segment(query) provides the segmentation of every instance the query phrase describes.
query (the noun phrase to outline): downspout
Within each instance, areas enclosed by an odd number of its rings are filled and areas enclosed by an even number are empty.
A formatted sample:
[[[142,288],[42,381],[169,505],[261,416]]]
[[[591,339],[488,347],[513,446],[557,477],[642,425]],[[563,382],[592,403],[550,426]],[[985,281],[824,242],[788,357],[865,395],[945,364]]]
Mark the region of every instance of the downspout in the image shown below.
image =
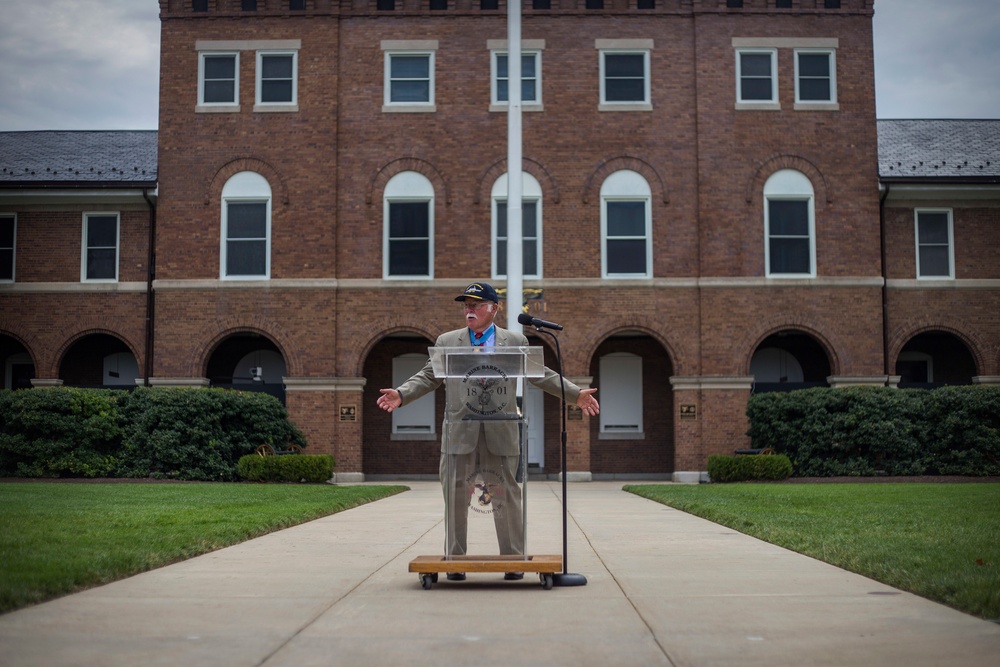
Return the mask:
[[[884,193],[880,196],[879,205],[881,250],[882,298],[882,327],[883,349],[883,365],[884,373],[887,377],[887,383],[890,374],[889,363],[888,305],[887,276],[886,259],[887,255],[886,246],[885,203],[892,185],[886,183]]]
[[[145,330],[145,353],[143,379],[143,386],[149,386],[153,365],[152,361],[154,346],[155,297],[153,289],[153,283],[155,276],[155,247],[156,209],[148,194],[148,188],[143,188],[142,194],[149,207],[149,232],[148,243]]]

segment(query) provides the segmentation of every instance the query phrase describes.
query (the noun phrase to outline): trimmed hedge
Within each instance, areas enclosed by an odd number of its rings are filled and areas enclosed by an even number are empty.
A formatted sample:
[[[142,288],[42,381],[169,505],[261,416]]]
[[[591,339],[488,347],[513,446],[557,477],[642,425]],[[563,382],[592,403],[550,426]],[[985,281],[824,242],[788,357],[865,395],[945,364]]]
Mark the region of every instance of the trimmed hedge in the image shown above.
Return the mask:
[[[790,457],[795,476],[858,476],[889,475],[904,476],[938,474],[975,476],[1000,475],[1000,387],[970,386],[953,386],[932,390],[904,390],[881,387],[818,388],[782,393],[768,393],[752,395],[746,410],[751,424],[748,433],[755,448],[769,447]]]
[[[751,481],[775,481],[787,479],[792,473],[793,468],[788,456],[782,455],[758,454],[760,455],[745,455],[729,456],[715,455],[709,456],[707,470],[711,482],[720,483]]]
[[[281,482],[324,483],[331,479],[334,466],[333,455],[295,455],[261,456],[256,454],[242,456],[238,462],[238,471],[241,479],[254,482]]]
[[[66,388],[60,387],[0,392],[0,475],[31,477],[58,476],[157,478],[211,481],[233,481],[238,479],[237,460],[266,442],[281,450],[292,444],[306,446],[302,432],[288,419],[287,411],[276,398],[265,394],[218,389],[160,388],[137,388],[131,391]]]

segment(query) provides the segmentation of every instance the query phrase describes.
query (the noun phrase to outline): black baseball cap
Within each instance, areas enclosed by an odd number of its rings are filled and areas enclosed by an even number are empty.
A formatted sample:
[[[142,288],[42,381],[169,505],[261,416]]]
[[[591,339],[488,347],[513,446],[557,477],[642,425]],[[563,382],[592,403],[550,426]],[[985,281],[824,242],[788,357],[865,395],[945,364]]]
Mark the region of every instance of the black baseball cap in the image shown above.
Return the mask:
[[[470,299],[485,301],[491,301],[495,303],[499,303],[499,298],[493,286],[487,283],[471,283],[465,290],[462,295],[455,298],[455,301],[463,301]]]

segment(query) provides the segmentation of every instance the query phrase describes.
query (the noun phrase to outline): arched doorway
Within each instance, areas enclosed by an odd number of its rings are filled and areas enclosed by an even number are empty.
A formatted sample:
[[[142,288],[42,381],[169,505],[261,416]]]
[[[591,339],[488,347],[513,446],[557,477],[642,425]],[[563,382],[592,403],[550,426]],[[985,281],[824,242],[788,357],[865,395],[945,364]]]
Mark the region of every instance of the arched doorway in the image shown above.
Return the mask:
[[[31,379],[35,377],[35,367],[29,352],[17,339],[6,335],[0,335],[0,369],[3,373],[1,379],[0,389],[20,389],[31,388]]]
[[[128,388],[133,387],[142,382],[142,375],[136,358],[126,343],[115,336],[103,333],[95,333],[86,335],[77,340],[66,351],[59,366],[59,377],[66,386],[85,387]]]
[[[754,377],[753,391],[757,393],[773,391],[786,391],[821,386],[828,386],[827,378],[831,375],[831,365],[825,349],[813,336],[801,331],[789,329],[774,333],[761,342],[751,358],[750,372]]]
[[[900,388],[933,388],[948,385],[964,385],[972,383],[972,379],[977,373],[975,361],[972,354],[963,341],[953,334],[941,331],[929,331],[914,336],[902,348],[895,362],[895,374],[901,377],[899,384]]]
[[[285,404],[285,392],[283,379],[287,374],[287,368],[283,355],[274,342],[261,334],[254,332],[240,332],[229,336],[218,344],[209,357],[206,374],[210,382],[211,386],[266,393],[274,396]]]

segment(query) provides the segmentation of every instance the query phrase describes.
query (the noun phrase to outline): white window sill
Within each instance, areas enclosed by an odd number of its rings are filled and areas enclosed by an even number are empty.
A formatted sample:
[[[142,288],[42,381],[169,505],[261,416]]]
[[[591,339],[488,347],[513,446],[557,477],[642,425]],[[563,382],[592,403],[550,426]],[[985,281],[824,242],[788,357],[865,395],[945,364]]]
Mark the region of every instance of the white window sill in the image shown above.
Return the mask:
[[[297,104],[270,104],[272,105],[255,104],[253,108],[253,112],[264,113],[281,113],[298,112],[299,108]]]
[[[791,274],[771,273],[764,276],[768,279],[777,280],[814,280],[817,276],[814,274]]]
[[[540,112],[544,110],[544,106],[541,104],[522,104],[521,108],[522,112]],[[489,108],[489,112],[507,112],[509,105],[505,103],[500,104],[491,104]]]
[[[436,105],[383,105],[382,109],[383,113],[432,113],[436,112]]]
[[[780,103],[772,102],[737,102],[735,105],[735,109],[739,111],[780,111],[781,109]]]
[[[653,110],[652,104],[646,103],[600,103],[598,109],[599,111],[620,112],[644,112]]]
[[[390,436],[390,441],[435,441],[438,437],[436,433],[429,433],[424,432],[420,433],[392,433]]]
[[[840,107],[838,103],[814,103],[796,102],[794,105],[794,110],[799,111],[839,111]]]
[[[599,440],[645,440],[645,435],[643,431],[633,431],[629,432],[621,431],[615,432],[599,432]]]
[[[197,113],[239,113],[241,109],[241,105],[223,105],[217,106],[197,105],[195,111]]]

